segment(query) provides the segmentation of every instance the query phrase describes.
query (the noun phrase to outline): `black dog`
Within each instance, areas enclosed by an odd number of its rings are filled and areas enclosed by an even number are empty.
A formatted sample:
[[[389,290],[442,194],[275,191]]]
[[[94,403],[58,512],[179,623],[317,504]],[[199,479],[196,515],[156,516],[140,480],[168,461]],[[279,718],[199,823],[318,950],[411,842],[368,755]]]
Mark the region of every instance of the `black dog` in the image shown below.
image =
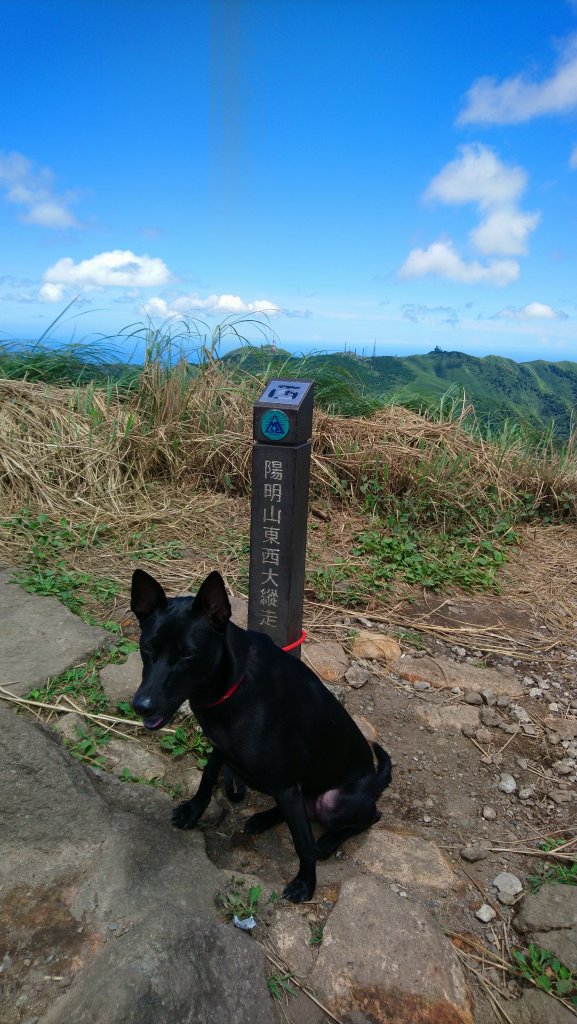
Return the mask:
[[[254,835],[284,820],[288,824],[299,859],[299,873],[286,887],[282,896],[297,903],[311,899],[316,883],[316,860],[328,857],[344,840],[366,829],[381,818],[374,803],[391,779],[391,758],[377,743],[371,744],[378,764],[375,770],[371,747],[347,712],[306,665],[278,648],[267,635],[242,629],[230,622],[231,608],[221,576],[215,571],[208,576],[195,597],[167,598],[159,582],[142,570],[133,572],[131,608],[140,622],[143,678],[132,705],[151,731],[165,726],[186,699],[213,748],[196,795],[174,809],[172,822],[179,828],[194,828],[208,804],[221,767],[226,764],[230,773],[250,787],[274,797],[277,806],[251,816],[244,831]],[[328,829],[316,843],[313,837],[308,810]]]

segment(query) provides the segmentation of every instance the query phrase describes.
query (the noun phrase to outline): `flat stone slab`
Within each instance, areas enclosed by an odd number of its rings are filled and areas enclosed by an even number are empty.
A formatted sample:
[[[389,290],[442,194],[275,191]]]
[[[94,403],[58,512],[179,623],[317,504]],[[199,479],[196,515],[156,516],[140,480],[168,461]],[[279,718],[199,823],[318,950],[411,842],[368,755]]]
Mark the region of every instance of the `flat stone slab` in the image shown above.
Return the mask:
[[[447,688],[460,687],[463,691],[472,690],[479,692],[490,688],[498,698],[500,695],[517,696],[523,693],[523,687],[512,672],[505,669],[498,670],[487,668],[481,668],[465,663],[458,663],[442,657],[436,658],[429,657],[417,658],[410,656],[405,656],[390,664],[390,670],[397,674],[401,679],[411,683],[428,682],[433,688]]]
[[[197,1024],[272,1024],[276,1017],[266,983],[267,967],[262,949],[242,932],[221,920],[214,896],[227,884],[227,874],[219,871],[207,858],[201,832],[176,830],[170,825],[171,799],[151,786],[127,784],[75,761],[50,731],[0,707],[0,919],[2,923],[2,952],[9,951],[2,964],[3,999],[0,1018],[3,1024],[39,1021],[43,1024]]]
[[[30,689],[44,686],[50,678],[81,662],[97,650],[105,648],[112,643],[111,634],[99,628],[88,625],[72,613],[56,598],[30,594],[17,584],[10,582],[11,572],[0,569],[0,621],[2,625],[0,632],[0,684],[17,696],[24,696]]]
[[[313,988],[333,1013],[342,1021],[377,1024],[473,1024],[469,996],[462,969],[450,944],[428,912],[393,893],[374,878],[354,878],[343,883],[337,904],[325,926],[322,944],[310,980]]]
[[[104,667],[99,673],[102,686],[110,703],[114,708],[120,702],[131,702],[142,680],[142,659],[139,651],[134,651],[129,656],[124,664],[111,664]]]
[[[356,861],[368,869],[371,873],[409,888],[421,887],[444,891],[454,889],[459,882],[448,861],[432,841],[427,841],[412,835],[407,835],[384,829],[372,829],[357,839],[349,842],[348,848]]]
[[[446,731],[450,733],[460,733],[463,726],[469,726],[476,729],[479,725],[479,711],[477,707],[460,704],[437,706],[432,704],[424,703],[415,707],[415,714],[433,731]]]

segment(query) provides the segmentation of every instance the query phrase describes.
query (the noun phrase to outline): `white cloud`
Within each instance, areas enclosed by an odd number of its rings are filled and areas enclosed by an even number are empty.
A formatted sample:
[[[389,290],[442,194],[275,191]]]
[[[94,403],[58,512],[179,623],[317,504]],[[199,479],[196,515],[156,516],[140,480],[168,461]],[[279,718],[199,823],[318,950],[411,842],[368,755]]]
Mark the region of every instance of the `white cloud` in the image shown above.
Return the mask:
[[[493,77],[483,77],[474,82],[465,97],[465,105],[458,118],[458,124],[512,124],[524,122],[539,116],[565,113],[577,107],[577,35],[573,35],[566,43],[556,68],[551,76],[538,82],[532,81],[522,73],[505,79],[500,83]]]
[[[162,259],[136,255],[130,250],[115,250],[101,253],[77,263],[67,256],[46,270],[43,276],[44,284],[40,290],[39,297],[46,301],[61,301],[67,291],[72,289],[87,291],[107,287],[157,287],[168,282],[171,273]]]
[[[237,296],[229,294],[218,295],[214,294],[204,299],[195,294],[177,296],[170,303],[159,297],[153,297],[143,305],[142,312],[153,319],[164,319],[186,315],[204,314],[210,316],[243,315],[253,313],[263,313],[267,315],[274,315],[281,312],[278,306],[266,299],[247,302]]]
[[[80,226],[69,208],[76,198],[75,193],[69,192],[59,196],[53,193],[53,173],[47,168],[36,169],[32,161],[17,152],[0,153],[0,188],[4,188],[7,201],[24,207],[26,211],[19,216],[22,222],[49,228],[66,229]]]
[[[529,234],[536,228],[540,218],[540,213],[529,214],[513,207],[504,207],[493,210],[481,224],[469,234],[471,242],[477,250],[485,255],[494,255],[509,256],[524,255],[527,251],[527,242]]]
[[[569,164],[572,169],[577,169],[577,144],[573,149],[570,156]]]
[[[540,213],[525,213],[517,205],[527,185],[527,175],[521,166],[506,166],[492,149],[479,143],[461,146],[457,158],[445,165],[431,181],[424,194],[425,199],[438,200],[448,205],[476,204],[483,216],[479,224],[469,233],[469,241],[472,248],[486,257],[510,257],[526,254],[529,234],[536,228],[540,218]],[[406,278],[435,274],[450,280],[467,284],[484,283],[502,287],[518,279],[520,271],[519,262],[509,259],[495,259],[486,263],[464,260],[455,249],[452,240],[435,242],[426,249],[413,249],[400,270],[400,276]]]
[[[63,285],[49,283],[45,283],[40,289],[38,295],[42,301],[53,302],[61,301],[64,296],[64,289]]]
[[[544,320],[567,319],[567,315],[561,311],[555,309],[549,305],[534,301],[521,308],[517,309],[512,307],[508,307],[496,314],[496,318],[505,318],[525,320]]]
[[[519,166],[509,167],[502,163],[491,149],[481,144],[461,145],[459,157],[446,165],[430,183],[425,193],[425,198],[438,199],[447,204],[464,204],[476,201],[483,210],[498,204],[512,204],[521,196],[526,186],[527,178],[525,171]]]
[[[450,240],[445,242],[441,241],[432,244],[426,249],[416,248],[412,250],[399,271],[400,277],[405,279],[421,277],[431,274],[456,282],[468,284],[484,283],[501,287],[513,282],[519,278],[519,264],[513,260],[497,260],[485,265],[475,261],[465,262],[453,248],[453,244]]]

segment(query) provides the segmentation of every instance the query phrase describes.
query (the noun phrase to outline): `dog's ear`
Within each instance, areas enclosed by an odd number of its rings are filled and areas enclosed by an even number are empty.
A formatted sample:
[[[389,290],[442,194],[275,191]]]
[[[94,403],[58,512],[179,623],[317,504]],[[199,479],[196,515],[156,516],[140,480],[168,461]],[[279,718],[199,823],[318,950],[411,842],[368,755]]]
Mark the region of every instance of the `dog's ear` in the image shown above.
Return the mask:
[[[165,609],[167,602],[166,595],[161,585],[151,576],[143,570],[138,569],[133,572],[131,591],[131,609],[141,623],[146,618],[154,611]]]
[[[205,580],[197,593],[193,607],[194,611],[203,613],[214,628],[220,631],[224,630],[231,616],[231,605],[225,587],[223,579],[217,571],[213,571]]]

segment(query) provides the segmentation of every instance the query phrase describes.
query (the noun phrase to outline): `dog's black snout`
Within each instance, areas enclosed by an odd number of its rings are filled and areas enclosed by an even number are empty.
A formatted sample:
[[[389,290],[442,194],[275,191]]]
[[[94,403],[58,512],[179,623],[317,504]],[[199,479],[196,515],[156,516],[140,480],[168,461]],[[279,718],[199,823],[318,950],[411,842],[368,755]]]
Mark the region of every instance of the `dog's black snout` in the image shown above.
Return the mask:
[[[149,716],[154,713],[156,709],[154,700],[149,696],[142,696],[137,692],[133,700],[132,705],[133,708],[136,713],[143,717]]]

